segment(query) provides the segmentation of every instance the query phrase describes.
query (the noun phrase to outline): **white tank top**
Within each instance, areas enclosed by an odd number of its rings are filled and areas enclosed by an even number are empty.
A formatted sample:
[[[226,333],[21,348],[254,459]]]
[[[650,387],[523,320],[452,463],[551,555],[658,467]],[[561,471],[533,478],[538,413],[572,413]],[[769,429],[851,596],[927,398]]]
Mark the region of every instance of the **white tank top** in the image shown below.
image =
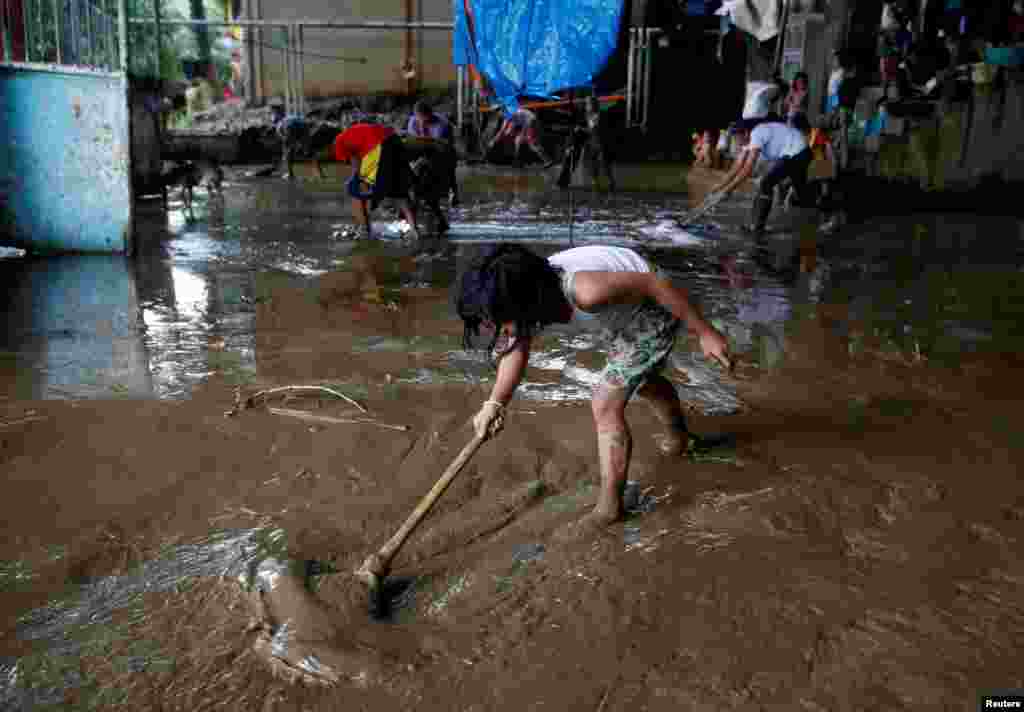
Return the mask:
[[[638,304],[614,304],[596,308],[589,312],[580,309],[576,304],[574,284],[575,274],[580,271],[653,273],[657,269],[637,253],[627,248],[611,246],[591,245],[566,250],[550,256],[547,261],[562,270],[562,289],[567,300],[573,308],[572,325],[590,331],[600,331],[609,330],[613,333],[618,333],[629,324]]]

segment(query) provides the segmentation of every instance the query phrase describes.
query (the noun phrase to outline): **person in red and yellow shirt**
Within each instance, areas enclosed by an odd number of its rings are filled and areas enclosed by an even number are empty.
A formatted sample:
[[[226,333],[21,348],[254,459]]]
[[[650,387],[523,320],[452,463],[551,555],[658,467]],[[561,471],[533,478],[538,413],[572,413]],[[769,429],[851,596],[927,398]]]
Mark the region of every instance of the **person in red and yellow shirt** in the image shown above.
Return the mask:
[[[346,184],[347,191],[353,200],[352,205],[353,215],[357,224],[365,225],[365,237],[372,237],[370,214],[384,197],[396,200],[400,212],[410,225],[412,239],[419,239],[415,210],[410,200],[411,172],[403,144],[395,130],[389,127],[375,124],[356,123],[335,138],[334,151],[336,160],[350,163],[354,171]]]

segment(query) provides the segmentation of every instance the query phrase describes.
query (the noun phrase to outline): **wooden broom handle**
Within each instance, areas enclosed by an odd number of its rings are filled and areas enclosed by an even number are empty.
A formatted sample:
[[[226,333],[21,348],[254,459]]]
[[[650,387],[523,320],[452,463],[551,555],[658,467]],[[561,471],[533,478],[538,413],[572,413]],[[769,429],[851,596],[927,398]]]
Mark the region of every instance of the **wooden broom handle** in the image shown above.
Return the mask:
[[[466,445],[429,492],[425,495],[417,506],[400,528],[386,544],[380,549],[377,555],[378,564],[383,570],[378,575],[386,573],[390,568],[391,561],[404,544],[407,539],[426,516],[440,497],[465,466],[487,438],[486,434],[482,436],[476,436]]]

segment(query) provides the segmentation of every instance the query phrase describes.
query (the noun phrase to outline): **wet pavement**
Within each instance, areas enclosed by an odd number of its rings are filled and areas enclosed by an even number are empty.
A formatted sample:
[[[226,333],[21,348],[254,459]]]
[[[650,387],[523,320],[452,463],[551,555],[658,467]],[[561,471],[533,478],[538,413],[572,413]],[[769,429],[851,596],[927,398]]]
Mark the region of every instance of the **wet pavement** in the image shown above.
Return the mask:
[[[383,218],[375,226],[382,239],[371,247],[335,237],[351,220],[332,187],[314,182],[240,178],[229,183],[224,199],[200,200],[194,219],[186,219],[174,201],[167,215],[153,201],[142,205],[138,219],[141,250],[135,259],[100,256],[0,260],[7,307],[0,330],[1,380],[14,385],[10,394],[23,398],[139,396],[182,398],[212,374],[229,368],[238,379],[256,376],[256,307],[266,282],[299,284],[330,271],[351,269],[352,254],[372,254],[381,262],[394,261],[391,287],[449,287],[460,269],[487,243],[512,238],[547,253],[576,244],[604,243],[631,246],[650,254],[701,302],[705,312],[742,348],[771,365],[784,356],[786,328],[820,304],[843,304],[847,320],[865,322],[893,349],[939,357],[979,348],[1015,348],[1023,306],[1024,227],[1012,218],[923,215],[856,226],[835,239],[799,229],[800,218],[779,217],[783,229],[756,243],[734,230],[746,213],[741,198],[723,207],[705,223],[682,230],[673,221],[688,209],[685,195],[576,191],[572,226],[566,194],[546,191],[540,179],[483,175],[469,182],[466,205],[454,211],[449,240],[410,247],[399,240],[403,224]],[[597,371],[568,361],[574,336],[553,339],[534,357],[537,368],[565,373],[562,384],[526,383],[523,394],[532,398],[583,399]],[[738,398],[720,387],[702,362],[681,348],[673,359],[690,377],[690,397],[712,411],[736,409]],[[446,349],[436,368],[400,376],[415,382],[460,380],[459,367],[476,356]],[[368,350],[408,349],[407,341],[365,339]],[[397,266],[402,256],[414,258],[412,270]]]
[[[976,673],[1020,654],[1022,562],[1018,529],[1024,495],[1009,477],[1020,465],[1007,400],[1024,330],[1024,224],[1012,218],[930,214],[872,221],[825,237],[807,212],[775,215],[776,229],[757,241],[738,232],[747,207],[739,197],[684,231],[673,222],[690,204],[682,193],[575,191],[571,201],[536,177],[484,171],[469,178],[448,239],[403,243],[401,225],[386,213],[375,221],[381,240],[355,243],[337,236],[351,220],[333,185],[229,176],[222,198],[197,199],[193,217],[146,202],[139,213],[140,251],[136,257],[0,258],[5,310],[0,323],[0,404],[10,405],[0,431],[12,500],[57,506],[46,475],[79,453],[98,453],[59,496],[86,502],[53,533],[9,520],[0,576],[0,594],[27,596],[4,606],[18,617],[4,627],[0,704],[18,708],[60,706],[68,690],[97,685],[86,706],[115,708],[158,698],[171,710],[226,703],[240,709],[332,708],[331,697],[295,697],[270,682],[251,687],[257,665],[240,653],[258,618],[270,646],[307,650],[288,674],[308,681],[329,660],[350,659],[291,593],[253,613],[251,576],[277,532],[287,529],[300,543],[269,553],[320,570],[347,570],[384,539],[453,454],[436,440],[455,431],[467,397],[490,373],[478,354],[464,352],[449,290],[460,270],[490,242],[514,238],[546,254],[576,244],[626,244],[650,256],[687,288],[741,356],[735,377],[723,377],[683,337],[672,354],[669,375],[698,424],[743,416],[739,447],[694,458],[694,475],[682,478],[661,461],[641,458],[630,475],[626,524],[582,553],[546,541],[553,527],[580,513],[595,495],[589,421],[581,415],[602,360],[587,337],[557,328],[540,338],[517,403],[523,434],[505,433],[500,451],[477,458],[492,478],[468,477],[421,535],[416,575],[405,580],[395,620],[410,633],[352,632],[364,645],[398,652],[394,669],[436,669],[439,683],[411,673],[380,709],[450,709],[488,698],[482,709],[534,708],[503,671],[543,669],[594,697],[562,699],[561,709],[622,709],[738,708],[755,700],[776,700],[779,709],[972,709],[977,689],[1024,686],[1024,681]],[[427,438],[376,432],[326,443],[306,424],[289,430],[256,414],[230,420],[197,396],[297,382],[329,382],[373,403],[390,422],[407,421]],[[783,660],[781,637],[808,638],[784,675],[715,654],[715,618],[743,651],[760,631]],[[594,653],[593,670],[619,669],[614,679],[568,668],[574,644],[598,650],[613,639],[617,663]],[[647,635],[654,664],[631,674],[619,637]],[[155,423],[143,455],[117,431],[130,418]],[[325,575],[320,594],[339,611],[355,594]],[[961,475],[972,462],[989,488],[973,505]],[[908,660],[934,648],[941,651],[909,672],[896,670],[873,650]],[[291,643],[280,611],[293,605],[308,637]],[[122,690],[133,674],[162,681],[140,698]],[[935,599],[926,583],[946,570],[951,589]],[[743,583],[744,554],[769,567]],[[190,422],[205,428],[195,441],[175,440]],[[436,628],[475,630],[473,645]],[[186,484],[215,470],[218,476],[196,493]],[[948,661],[975,645],[971,669]],[[86,669],[71,662],[81,656],[109,659]],[[39,426],[38,436],[11,434],[26,423]],[[519,659],[518,645],[535,652],[529,665]],[[927,686],[965,697],[955,704]],[[760,591],[758,600],[745,603],[743,588]],[[163,519],[158,503],[178,500]]]

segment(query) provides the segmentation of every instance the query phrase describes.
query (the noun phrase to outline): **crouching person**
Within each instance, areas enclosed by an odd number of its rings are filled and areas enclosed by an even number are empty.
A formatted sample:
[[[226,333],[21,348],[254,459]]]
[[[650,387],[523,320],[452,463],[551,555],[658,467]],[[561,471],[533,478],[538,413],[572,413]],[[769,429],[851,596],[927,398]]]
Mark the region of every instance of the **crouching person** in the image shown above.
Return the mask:
[[[352,210],[356,224],[363,227],[363,237],[372,238],[371,213],[385,197],[394,199],[402,216],[407,220],[411,227],[410,238],[419,239],[415,209],[410,201],[411,173],[405,149],[401,139],[393,129],[382,125],[359,123],[352,126],[337,136],[334,143],[335,160],[351,163],[352,173],[346,184],[347,191],[352,200]]]
[[[487,349],[498,361],[496,379],[490,395],[472,421],[478,436],[495,435],[504,423],[503,412],[524,375],[533,337],[548,324],[575,322],[579,327],[599,333],[608,350],[608,360],[593,394],[592,411],[597,433],[601,486],[596,508],[581,523],[587,527],[609,525],[623,515],[622,497],[631,457],[632,441],[625,415],[626,405],[636,393],[649,403],[665,431],[659,448],[667,455],[682,454],[692,443],[675,387],[660,372],[672,349],[681,323],[698,336],[703,354],[727,368],[731,367],[726,339],[702,317],[682,289],[676,288],[658,268],[627,247],[587,246],[566,250],[544,259],[519,245],[503,245],[491,250],[462,276],[456,310],[464,322],[464,339],[469,349],[485,330],[489,341]]]
[[[294,179],[293,165],[296,157],[309,155],[311,151],[312,127],[309,121],[298,115],[286,115],[284,109],[279,105],[273,105],[272,113],[275,131],[281,141],[282,151],[282,162],[284,169],[284,177],[290,180]],[[319,160],[315,160],[318,174],[320,178],[324,178],[322,166]]]
[[[736,139],[743,152],[724,179],[711,192],[727,196],[751,176],[759,159],[776,162],[774,166],[762,179],[752,207],[751,223],[745,228],[757,236],[764,235],[768,218],[772,209],[775,188],[788,178],[791,182],[800,204],[806,204],[806,189],[808,170],[812,157],[806,135],[809,128],[805,117],[799,116],[794,119],[796,126],[789,126],[780,120],[743,119],[738,125],[735,134]]]

